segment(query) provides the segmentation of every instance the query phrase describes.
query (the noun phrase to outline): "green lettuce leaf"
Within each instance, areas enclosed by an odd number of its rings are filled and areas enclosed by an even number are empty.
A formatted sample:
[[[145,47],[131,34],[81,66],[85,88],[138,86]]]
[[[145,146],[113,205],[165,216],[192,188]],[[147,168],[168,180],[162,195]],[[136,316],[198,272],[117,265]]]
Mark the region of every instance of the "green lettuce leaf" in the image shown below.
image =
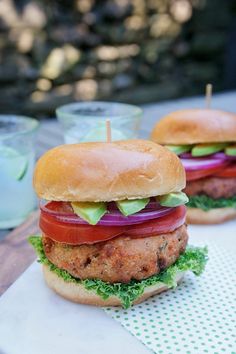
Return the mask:
[[[207,248],[192,247],[188,247],[175,263],[161,273],[140,281],[134,280],[127,284],[121,283],[116,283],[112,284],[96,279],[91,279],[81,280],[72,276],[68,272],[57,267],[48,260],[43,249],[41,236],[32,236],[28,238],[30,243],[34,248],[39,258],[39,262],[46,265],[55,273],[66,281],[81,284],[88,290],[93,291],[103,299],[106,299],[113,295],[119,297],[124,308],[129,308],[136,299],[141,295],[142,295],[146,287],[152,286],[158,284],[164,284],[171,288],[177,286],[175,279],[176,275],[182,272],[191,271],[198,276],[203,272],[207,259]]]
[[[201,209],[205,211],[208,211],[215,208],[224,208],[228,207],[232,208],[236,208],[236,196],[234,196],[230,198],[222,198],[214,199],[206,195],[197,195],[193,196],[188,196],[189,198],[189,202],[185,205],[188,207]]]

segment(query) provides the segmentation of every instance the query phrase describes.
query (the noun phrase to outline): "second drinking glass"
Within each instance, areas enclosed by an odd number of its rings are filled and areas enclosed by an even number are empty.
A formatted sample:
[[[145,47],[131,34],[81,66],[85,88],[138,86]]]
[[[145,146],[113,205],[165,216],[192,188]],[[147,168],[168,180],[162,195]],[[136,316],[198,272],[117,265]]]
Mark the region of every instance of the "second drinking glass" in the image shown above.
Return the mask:
[[[94,101],[92,102],[79,102],[66,105],[59,107],[56,111],[59,122],[62,124],[65,143],[69,144],[73,143],[93,141],[106,141],[106,120],[109,119],[111,124],[111,134],[112,141],[119,140],[134,139],[138,137],[139,128],[143,111],[139,107],[132,105],[119,103],[105,102],[98,102]]]

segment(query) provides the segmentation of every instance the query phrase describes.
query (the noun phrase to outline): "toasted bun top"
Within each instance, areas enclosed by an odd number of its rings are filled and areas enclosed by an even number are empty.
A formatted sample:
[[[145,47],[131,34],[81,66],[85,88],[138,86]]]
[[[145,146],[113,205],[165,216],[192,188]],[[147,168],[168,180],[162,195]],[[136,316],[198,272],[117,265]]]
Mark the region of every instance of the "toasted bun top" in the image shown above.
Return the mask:
[[[34,174],[34,187],[38,196],[46,200],[65,201],[106,201],[141,198],[166,194],[173,191],[179,191],[185,187],[185,174],[184,169],[178,157],[166,148],[149,141],[141,140],[128,140],[111,143],[84,143],[59,146],[46,152],[37,162]]]
[[[176,145],[185,144],[206,143],[221,142],[236,142],[236,114],[212,109],[188,109],[186,110],[180,110],[169,114],[161,119],[155,126],[151,134],[151,140],[161,144],[172,144]]]

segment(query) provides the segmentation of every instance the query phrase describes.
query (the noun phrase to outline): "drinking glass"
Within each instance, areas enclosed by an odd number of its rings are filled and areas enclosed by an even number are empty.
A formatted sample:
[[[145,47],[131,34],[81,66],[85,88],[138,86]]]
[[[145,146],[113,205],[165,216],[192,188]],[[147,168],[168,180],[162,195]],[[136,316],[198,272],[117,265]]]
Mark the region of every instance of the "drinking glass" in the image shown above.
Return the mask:
[[[80,102],[68,104],[60,107],[56,110],[56,113],[59,121],[62,125],[64,134],[64,141],[69,144],[73,143],[93,141],[106,141],[106,120],[109,119],[111,126],[111,135],[112,141],[119,140],[134,139],[138,137],[139,127],[143,112],[139,107],[132,105],[120,103],[92,101],[93,102]]]
[[[0,229],[11,228],[16,226],[23,222],[36,205],[36,199],[32,185],[32,179],[35,155],[33,146],[34,136],[39,124],[35,119],[21,116],[7,115],[0,115],[0,193],[1,197],[0,208]]]

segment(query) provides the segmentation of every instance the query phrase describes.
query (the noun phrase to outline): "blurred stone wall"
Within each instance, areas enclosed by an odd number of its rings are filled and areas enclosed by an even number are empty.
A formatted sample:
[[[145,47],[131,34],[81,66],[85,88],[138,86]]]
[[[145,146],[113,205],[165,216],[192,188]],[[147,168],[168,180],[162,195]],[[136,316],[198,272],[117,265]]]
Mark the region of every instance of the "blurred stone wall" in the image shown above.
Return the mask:
[[[215,91],[225,89],[225,59],[231,26],[235,19],[234,1],[206,0],[89,0],[52,1],[0,0],[0,112],[34,115],[38,117],[52,115],[57,106],[75,100],[114,100],[139,104],[190,95],[203,93],[205,84],[209,81],[213,83]]]

